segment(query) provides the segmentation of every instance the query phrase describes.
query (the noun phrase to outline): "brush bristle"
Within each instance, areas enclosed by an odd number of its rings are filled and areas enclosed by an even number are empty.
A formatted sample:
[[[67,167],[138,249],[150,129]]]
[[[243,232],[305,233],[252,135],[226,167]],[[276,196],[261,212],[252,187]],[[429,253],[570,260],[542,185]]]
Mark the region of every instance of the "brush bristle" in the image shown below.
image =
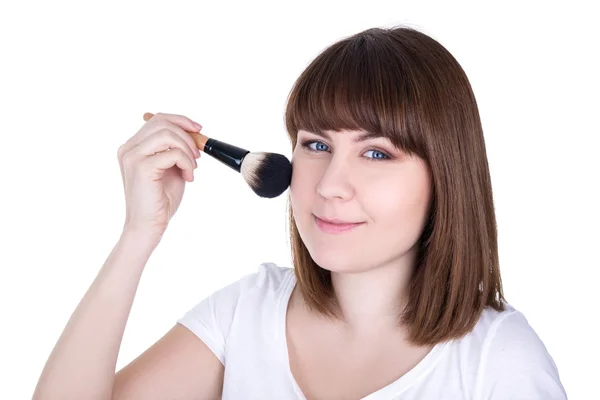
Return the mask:
[[[289,160],[281,154],[273,153],[258,152],[246,154],[241,167],[241,173],[246,181],[255,193],[261,197],[272,198],[277,197],[289,187],[291,180],[292,166]]]

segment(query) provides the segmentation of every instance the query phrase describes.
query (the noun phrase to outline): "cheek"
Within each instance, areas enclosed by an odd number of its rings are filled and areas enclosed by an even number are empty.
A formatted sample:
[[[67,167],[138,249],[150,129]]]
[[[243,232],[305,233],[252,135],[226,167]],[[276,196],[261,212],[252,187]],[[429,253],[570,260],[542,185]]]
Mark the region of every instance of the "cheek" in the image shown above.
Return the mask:
[[[429,181],[427,175],[420,173],[413,173],[404,178],[398,175],[393,179],[372,183],[370,189],[365,195],[363,205],[371,217],[375,221],[376,225],[390,231],[396,231],[405,237],[419,236],[425,221],[430,195]]]
[[[301,165],[302,163],[296,160],[292,160],[292,176],[290,186],[290,196],[293,209],[299,209],[306,208],[315,190],[314,187],[314,175],[309,170],[306,165]]]

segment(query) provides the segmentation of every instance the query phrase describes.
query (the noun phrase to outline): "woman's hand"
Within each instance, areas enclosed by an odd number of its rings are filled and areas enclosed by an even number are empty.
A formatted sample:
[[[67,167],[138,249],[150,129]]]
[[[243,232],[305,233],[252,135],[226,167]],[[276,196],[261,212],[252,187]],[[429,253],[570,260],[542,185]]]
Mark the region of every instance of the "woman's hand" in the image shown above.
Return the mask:
[[[123,230],[139,231],[155,236],[161,237],[180,204],[183,196],[185,181],[192,182],[194,178],[194,170],[197,166],[196,159],[200,157],[200,152],[191,137],[186,131],[199,132],[201,126],[185,116],[173,114],[157,113],[142,126],[140,130],[118,149],[118,155],[126,201],[126,217]]]

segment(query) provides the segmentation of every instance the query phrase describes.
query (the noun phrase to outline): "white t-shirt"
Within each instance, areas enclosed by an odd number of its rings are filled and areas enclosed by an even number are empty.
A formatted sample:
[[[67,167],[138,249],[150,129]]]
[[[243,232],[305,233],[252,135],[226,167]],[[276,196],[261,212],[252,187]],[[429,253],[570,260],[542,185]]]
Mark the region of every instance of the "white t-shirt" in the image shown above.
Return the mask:
[[[399,399],[404,400],[483,399],[506,400],[515,399],[542,400],[567,399],[554,362],[542,342],[521,313],[508,304],[506,311],[499,313],[492,309],[486,309],[470,334],[459,340],[436,345],[418,365],[394,382],[367,396],[363,400]],[[212,350],[224,366],[223,400],[276,399],[305,399],[290,370],[285,332],[287,305],[296,281],[293,269],[278,266],[271,263],[263,263],[259,270],[213,293],[182,316],[178,322],[192,331]]]

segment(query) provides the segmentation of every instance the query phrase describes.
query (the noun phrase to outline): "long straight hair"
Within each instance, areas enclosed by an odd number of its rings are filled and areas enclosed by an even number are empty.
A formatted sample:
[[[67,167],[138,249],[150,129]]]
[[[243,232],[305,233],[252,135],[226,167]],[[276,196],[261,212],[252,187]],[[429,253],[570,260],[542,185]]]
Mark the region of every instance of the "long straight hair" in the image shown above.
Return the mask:
[[[407,327],[410,341],[417,345],[430,345],[461,337],[471,331],[486,306],[502,312],[504,299],[499,268],[496,224],[490,176],[482,127],[476,100],[467,76],[455,58],[437,40],[410,27],[369,29],[343,39],[329,46],[312,61],[297,79],[289,95],[285,113],[285,124],[293,149],[296,145],[298,130],[363,130],[380,133],[401,150],[421,158],[428,164],[432,178],[433,192],[427,223],[419,239],[419,253],[409,287],[406,307],[399,317],[399,322]],[[340,316],[329,272],[314,262],[301,238],[289,206],[290,235],[293,264],[299,287],[309,307],[321,314],[336,318]]]

